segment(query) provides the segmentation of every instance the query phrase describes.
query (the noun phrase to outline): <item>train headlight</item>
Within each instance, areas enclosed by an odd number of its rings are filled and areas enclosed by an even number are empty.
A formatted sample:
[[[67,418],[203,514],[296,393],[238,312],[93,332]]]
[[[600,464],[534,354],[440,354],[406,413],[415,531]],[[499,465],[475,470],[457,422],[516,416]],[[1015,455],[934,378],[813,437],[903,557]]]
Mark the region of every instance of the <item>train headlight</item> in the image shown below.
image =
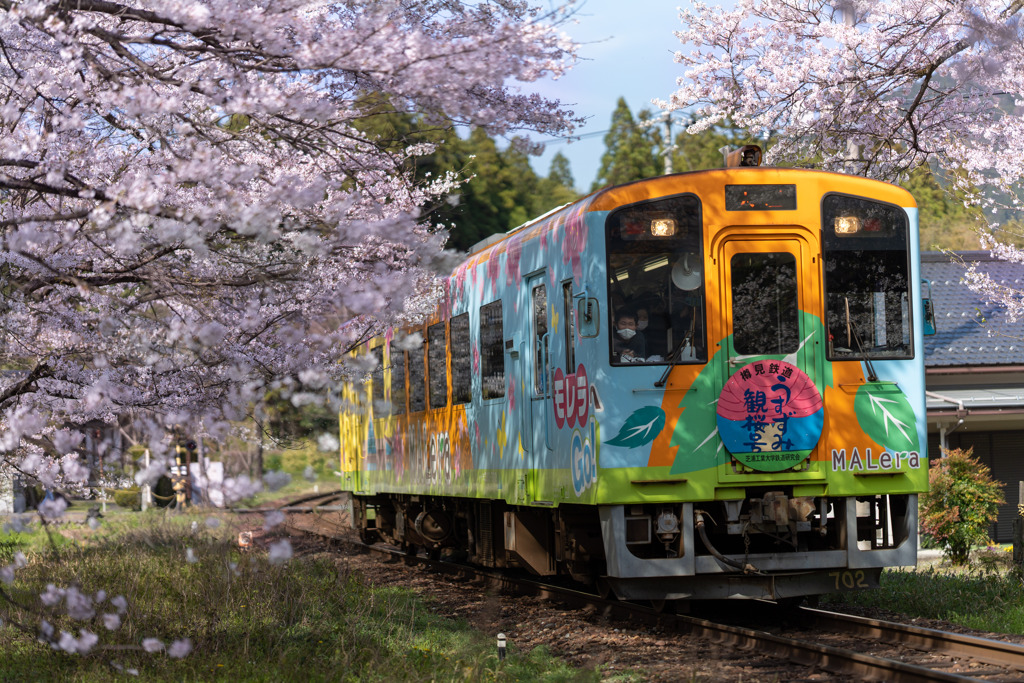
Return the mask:
[[[840,235],[852,235],[860,232],[862,228],[862,222],[860,218],[855,216],[836,216],[834,224],[835,234]]]
[[[653,237],[671,237],[676,235],[677,227],[675,219],[662,217],[663,218],[655,218],[651,220],[650,230]]]

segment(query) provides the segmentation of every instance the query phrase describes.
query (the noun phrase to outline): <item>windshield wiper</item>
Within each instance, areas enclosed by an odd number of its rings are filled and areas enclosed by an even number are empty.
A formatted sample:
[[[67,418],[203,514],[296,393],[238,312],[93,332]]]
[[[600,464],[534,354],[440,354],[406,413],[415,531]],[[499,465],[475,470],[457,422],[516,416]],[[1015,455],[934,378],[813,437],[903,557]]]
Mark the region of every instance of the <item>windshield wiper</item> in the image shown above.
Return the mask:
[[[865,352],[858,333],[856,325],[851,324],[848,297],[844,297],[845,305],[846,322],[848,335],[852,332],[852,336],[853,340],[856,344],[858,351],[868,370],[868,381],[873,382],[879,381],[872,363]]]
[[[679,355],[688,342],[692,342],[692,336],[687,334],[679,343],[666,359],[668,364],[665,369],[661,377],[655,382],[654,387],[661,388],[666,384],[668,376],[675,365]],[[691,347],[691,355],[692,353],[692,345]]]

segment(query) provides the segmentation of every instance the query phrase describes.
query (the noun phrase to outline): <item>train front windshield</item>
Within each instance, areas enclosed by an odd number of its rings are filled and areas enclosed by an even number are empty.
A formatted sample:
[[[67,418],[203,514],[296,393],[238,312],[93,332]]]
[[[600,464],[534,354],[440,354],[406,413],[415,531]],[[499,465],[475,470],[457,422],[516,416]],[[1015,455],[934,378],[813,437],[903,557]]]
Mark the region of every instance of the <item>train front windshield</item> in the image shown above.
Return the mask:
[[[702,222],[700,201],[696,196],[687,194],[629,206],[612,213],[607,222],[607,263],[611,333],[611,361],[613,365],[635,364],[701,363],[707,360],[706,328],[705,321]]]
[[[899,207],[863,198],[829,193],[822,202],[825,284],[830,361],[857,358],[893,359],[913,357],[910,308],[909,225],[905,212]]]

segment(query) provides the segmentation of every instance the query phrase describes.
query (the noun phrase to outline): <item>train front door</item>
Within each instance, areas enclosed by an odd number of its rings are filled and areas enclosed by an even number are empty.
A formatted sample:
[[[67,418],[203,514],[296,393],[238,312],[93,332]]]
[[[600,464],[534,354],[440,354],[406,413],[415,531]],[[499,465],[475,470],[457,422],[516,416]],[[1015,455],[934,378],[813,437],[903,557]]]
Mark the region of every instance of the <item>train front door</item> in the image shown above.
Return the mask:
[[[719,355],[721,385],[715,417],[722,441],[730,455],[730,465],[719,470],[724,478],[760,472],[807,471],[810,454],[820,437],[823,424],[822,386],[824,345],[820,318],[821,292],[819,255],[810,240],[799,237],[799,228],[792,229],[796,234],[751,236],[749,231],[726,233],[714,249],[719,284],[720,329],[717,338],[722,339]]]

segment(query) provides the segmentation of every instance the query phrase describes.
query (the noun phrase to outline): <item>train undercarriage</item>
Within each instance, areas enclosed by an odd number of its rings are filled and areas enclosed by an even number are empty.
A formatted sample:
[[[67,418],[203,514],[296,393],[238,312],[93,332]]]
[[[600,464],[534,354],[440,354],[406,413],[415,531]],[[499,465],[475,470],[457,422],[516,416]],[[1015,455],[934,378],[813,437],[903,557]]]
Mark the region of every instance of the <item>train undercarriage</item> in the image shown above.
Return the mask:
[[[542,577],[564,576],[607,595],[633,600],[673,600],[746,598],[783,599],[877,586],[882,567],[913,565],[916,561],[917,495],[881,495],[852,498],[794,497],[784,486],[761,490],[749,489],[742,500],[589,506],[567,505],[556,507],[517,506],[498,500],[394,494],[352,497],[352,524],[366,543],[381,541],[412,550],[421,548],[434,556],[495,568],[520,568]]]

